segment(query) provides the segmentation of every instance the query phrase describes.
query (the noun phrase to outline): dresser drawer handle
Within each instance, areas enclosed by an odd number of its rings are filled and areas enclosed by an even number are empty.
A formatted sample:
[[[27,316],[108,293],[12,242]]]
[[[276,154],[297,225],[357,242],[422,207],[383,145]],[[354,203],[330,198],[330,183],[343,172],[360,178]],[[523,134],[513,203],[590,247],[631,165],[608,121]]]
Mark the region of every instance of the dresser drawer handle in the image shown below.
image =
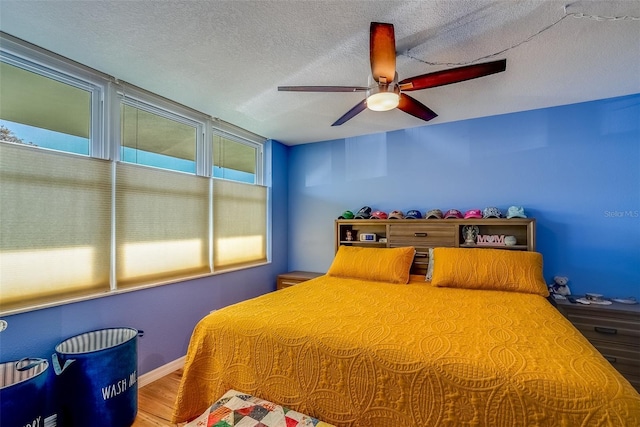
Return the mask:
[[[428,256],[426,253],[418,252],[415,253],[415,258],[424,258]]]
[[[281,281],[282,286],[283,285],[287,285],[290,286],[295,285],[301,282],[295,281],[283,281],[285,280]]]
[[[599,327],[598,326],[594,327],[594,329],[595,331],[600,333],[613,335],[617,334],[617,329],[611,328]]]
[[[617,358],[612,356],[603,355],[604,357],[609,363],[614,364],[617,362]]]
[[[427,235],[427,233],[425,232],[416,232],[415,234],[414,232],[414,237],[426,237]]]

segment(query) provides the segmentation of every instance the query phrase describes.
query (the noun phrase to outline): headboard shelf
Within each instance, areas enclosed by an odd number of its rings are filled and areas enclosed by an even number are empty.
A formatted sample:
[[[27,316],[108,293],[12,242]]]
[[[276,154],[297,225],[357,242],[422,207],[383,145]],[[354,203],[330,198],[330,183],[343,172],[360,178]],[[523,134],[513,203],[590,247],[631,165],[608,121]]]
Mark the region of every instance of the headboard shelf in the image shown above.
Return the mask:
[[[412,246],[417,248],[412,270],[412,274],[423,274],[427,269],[429,248],[440,247],[485,248],[530,251],[535,251],[535,218],[518,218],[506,219],[490,218],[488,219],[402,219],[380,220],[376,219],[356,220],[335,220],[335,251],[342,245],[370,247],[401,247]],[[466,243],[464,232],[467,226],[475,226],[479,237],[475,236],[473,245]],[[513,236],[515,243],[505,245],[505,241],[514,240],[506,236]],[[374,239],[361,241],[361,238]]]

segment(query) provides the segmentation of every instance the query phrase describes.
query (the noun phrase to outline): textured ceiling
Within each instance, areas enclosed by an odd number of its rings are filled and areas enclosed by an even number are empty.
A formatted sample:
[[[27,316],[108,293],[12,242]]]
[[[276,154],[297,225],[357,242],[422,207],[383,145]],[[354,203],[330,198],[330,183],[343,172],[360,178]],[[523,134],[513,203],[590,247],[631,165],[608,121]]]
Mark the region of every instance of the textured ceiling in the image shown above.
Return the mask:
[[[0,0],[0,29],[9,34],[263,136],[291,145],[427,125],[422,121],[397,110],[378,112],[366,110],[340,127],[329,125],[363,98],[363,93],[327,93],[277,92],[279,85],[367,85],[369,73],[369,26],[372,21],[394,23],[398,54],[397,69],[400,79],[469,63],[507,58],[507,71],[470,81],[410,93],[439,114],[432,124],[640,93],[640,0],[580,1],[530,0],[322,1],[111,1],[26,1]],[[594,19],[574,13],[603,17],[628,16],[636,19]]]

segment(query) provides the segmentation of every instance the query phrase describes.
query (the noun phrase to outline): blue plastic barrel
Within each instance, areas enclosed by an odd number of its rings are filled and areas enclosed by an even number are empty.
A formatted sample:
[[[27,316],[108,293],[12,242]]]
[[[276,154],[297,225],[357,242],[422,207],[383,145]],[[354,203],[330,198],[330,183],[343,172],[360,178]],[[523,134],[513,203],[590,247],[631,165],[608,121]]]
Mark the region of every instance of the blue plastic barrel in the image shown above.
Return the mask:
[[[57,420],[59,426],[84,427],[127,427],[133,425],[137,412],[137,341],[138,331],[131,328],[109,328],[85,333],[68,339],[58,344],[52,357],[56,378],[55,391],[58,404]]]
[[[27,358],[17,361],[13,361],[0,364],[0,427],[40,427],[44,426],[47,392],[48,361],[46,359]]]

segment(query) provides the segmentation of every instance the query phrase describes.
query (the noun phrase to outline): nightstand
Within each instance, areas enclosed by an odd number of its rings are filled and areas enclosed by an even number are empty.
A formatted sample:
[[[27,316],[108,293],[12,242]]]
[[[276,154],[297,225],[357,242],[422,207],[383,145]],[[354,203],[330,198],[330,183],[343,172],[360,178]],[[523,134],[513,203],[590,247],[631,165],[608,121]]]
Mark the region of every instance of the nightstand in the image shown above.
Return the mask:
[[[558,308],[568,319],[636,389],[640,392],[640,304],[629,305],[614,302],[610,305],[585,305],[578,303],[573,304],[566,300],[556,300]]]
[[[308,280],[324,275],[324,273],[309,272],[303,271],[294,271],[278,275],[277,280],[277,285],[276,289],[278,290],[286,288]]]

